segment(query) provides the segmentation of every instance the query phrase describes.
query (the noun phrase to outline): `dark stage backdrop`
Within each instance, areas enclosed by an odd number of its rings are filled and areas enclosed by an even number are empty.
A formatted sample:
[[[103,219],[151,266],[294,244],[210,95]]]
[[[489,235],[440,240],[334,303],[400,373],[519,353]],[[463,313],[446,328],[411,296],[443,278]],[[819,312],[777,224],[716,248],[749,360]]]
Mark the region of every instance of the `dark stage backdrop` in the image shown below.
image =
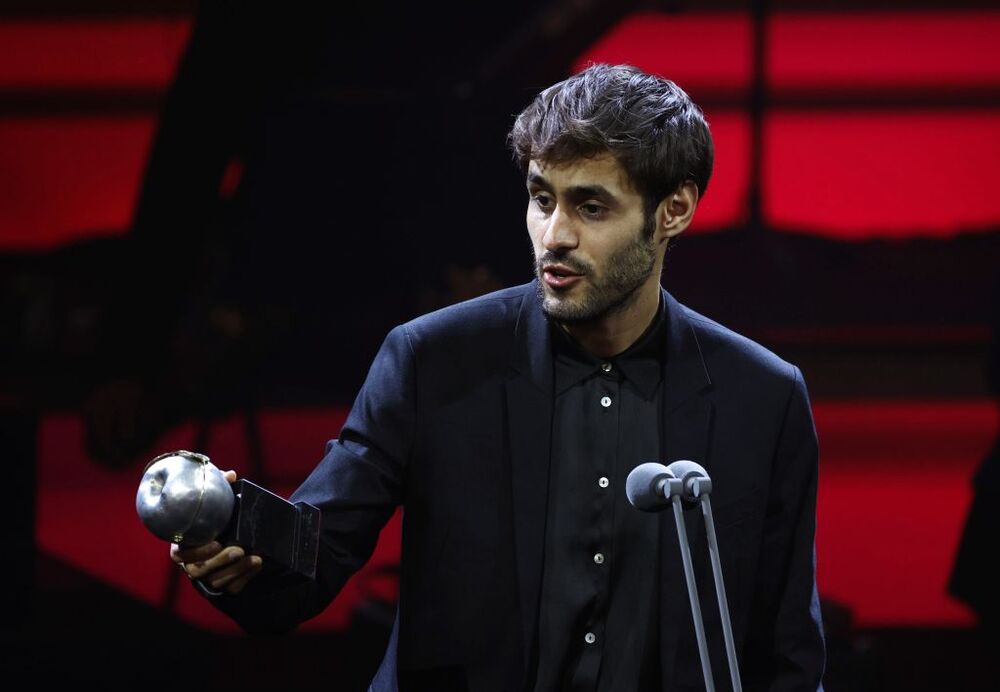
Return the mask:
[[[0,322],[3,330],[0,411],[18,456],[13,477],[29,498],[5,509],[10,542],[37,550],[37,565],[11,587],[18,617],[6,630],[27,643],[48,642],[68,618],[47,608],[79,587],[200,636],[237,636],[236,627],[197,598],[134,516],[134,491],[145,460],[166,449],[199,447],[223,465],[289,494],[336,435],[378,336],[399,319],[529,276],[521,183],[504,146],[505,128],[538,88],[594,62],[627,62],[675,80],[703,106],[716,142],[716,169],[692,229],[669,254],[664,282],[681,300],[750,335],[803,367],[811,391],[821,447],[817,570],[834,644],[829,689],[944,689],[941,678],[915,662],[937,645],[956,655],[974,648],[975,612],[948,593],[948,582],[973,493],[972,479],[997,436],[995,341],[991,334],[1000,283],[1000,13],[983,3],[765,3],[561,3],[495,3],[483,19],[441,11],[411,27],[402,16],[381,27],[375,10],[350,10],[347,25],[332,11],[303,34],[301,55],[295,18],[284,17],[266,42],[267,16],[231,18],[214,3],[106,3],[16,3],[0,13]],[[309,636],[340,636],[368,622],[377,633],[362,666],[376,660],[397,589],[400,515],[388,525],[374,557],[327,612],[301,628]],[[359,301],[370,299],[350,317],[369,327],[357,345],[314,323]],[[132,247],[145,237],[165,252],[144,280],[163,283],[148,301],[122,299],[153,252]],[[132,438],[100,437],[93,427],[130,402],[143,411]],[[967,689],[987,689],[979,660],[964,662]],[[181,393],[159,408],[151,404],[178,371]],[[44,675],[49,658],[26,655],[23,668]],[[308,367],[348,370],[310,384]],[[307,348],[273,343],[284,332],[312,344]],[[181,287],[171,303],[171,282],[210,284],[203,292]]]

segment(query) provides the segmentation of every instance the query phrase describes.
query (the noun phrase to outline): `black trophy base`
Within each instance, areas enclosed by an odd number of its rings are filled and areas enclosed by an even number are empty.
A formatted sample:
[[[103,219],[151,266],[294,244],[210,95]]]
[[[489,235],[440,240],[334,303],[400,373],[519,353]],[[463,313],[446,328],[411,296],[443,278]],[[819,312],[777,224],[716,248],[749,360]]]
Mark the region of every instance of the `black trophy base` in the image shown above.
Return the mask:
[[[217,540],[224,544],[239,544],[247,553],[257,554],[264,558],[266,568],[286,572],[310,579],[315,579],[320,527],[320,510],[304,501],[293,504],[257,485],[244,479],[240,479],[231,485],[237,500],[230,524]]]

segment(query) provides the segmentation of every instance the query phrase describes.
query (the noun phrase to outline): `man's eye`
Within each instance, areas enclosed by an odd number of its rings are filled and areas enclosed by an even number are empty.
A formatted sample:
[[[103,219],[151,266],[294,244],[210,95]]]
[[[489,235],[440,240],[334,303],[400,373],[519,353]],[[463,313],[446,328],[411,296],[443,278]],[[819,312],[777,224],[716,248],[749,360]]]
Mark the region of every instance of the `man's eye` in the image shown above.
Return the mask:
[[[602,205],[592,203],[581,205],[579,209],[582,215],[591,218],[597,218],[603,216],[607,209]]]
[[[542,194],[537,194],[532,196],[532,199],[535,204],[544,209],[549,207],[551,204],[551,198],[546,195]]]

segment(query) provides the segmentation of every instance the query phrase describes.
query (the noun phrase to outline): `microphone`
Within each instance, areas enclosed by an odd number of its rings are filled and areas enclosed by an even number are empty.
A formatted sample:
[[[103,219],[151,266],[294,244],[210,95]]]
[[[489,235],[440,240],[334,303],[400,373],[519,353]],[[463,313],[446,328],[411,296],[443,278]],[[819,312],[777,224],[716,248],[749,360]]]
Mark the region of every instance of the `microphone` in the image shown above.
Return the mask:
[[[703,498],[707,499],[712,490],[712,482],[703,466],[689,460],[678,460],[671,463],[666,469],[679,480],[679,490],[682,500],[687,508],[694,506]]]
[[[711,506],[712,481],[702,466],[690,460],[677,460],[666,466],[657,462],[649,462],[638,465],[629,474],[626,481],[626,494],[630,503],[640,511],[657,512],[672,506],[678,535],[678,540],[688,592],[705,685],[707,692],[715,692],[714,681],[709,661],[708,649],[684,518],[684,510],[700,505],[705,521],[706,535],[730,672],[734,692],[743,692],[736,655],[727,598],[723,580],[721,561]]]
[[[635,467],[629,474],[626,481],[626,494],[631,504],[641,511],[656,512],[668,508],[674,495],[679,496],[686,509],[690,509],[711,492],[711,481],[703,467],[691,460],[677,460],[666,466],[657,462],[647,462]]]
[[[707,692],[715,692],[714,681],[710,664],[706,637],[683,512],[683,481],[677,477],[670,467],[656,462],[649,462],[638,465],[630,472],[626,480],[626,495],[631,504],[641,511],[657,512],[672,506],[674,515],[683,567],[689,598],[703,676]],[[689,469],[681,468],[682,473]]]
[[[630,503],[639,510],[647,512],[656,512],[667,508],[670,504],[670,481],[676,479],[666,465],[656,462],[647,462],[635,467],[629,474],[626,480],[626,494]]]

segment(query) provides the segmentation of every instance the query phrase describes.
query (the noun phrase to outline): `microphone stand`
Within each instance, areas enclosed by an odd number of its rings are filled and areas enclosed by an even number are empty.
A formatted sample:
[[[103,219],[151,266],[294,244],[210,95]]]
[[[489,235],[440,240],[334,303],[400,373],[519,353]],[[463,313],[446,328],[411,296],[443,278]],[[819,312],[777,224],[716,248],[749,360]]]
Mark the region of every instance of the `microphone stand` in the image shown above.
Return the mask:
[[[707,646],[705,642],[704,627],[695,589],[694,578],[682,511],[682,502],[700,505],[704,516],[711,563],[732,685],[734,692],[743,692],[736,655],[727,596],[724,585],[721,562],[710,499],[712,482],[703,467],[691,461],[681,460],[671,463],[666,470],[672,477],[664,487],[664,492],[671,499],[681,544],[681,549],[695,624],[707,692],[715,692],[711,671],[707,668],[708,662]]]
[[[664,493],[669,498],[673,508],[683,566],[694,624],[702,670],[707,692],[715,692],[713,675],[710,664],[707,642],[697,589],[686,528],[682,504],[682,498],[683,490],[681,481],[675,478],[670,478],[664,486]]]

